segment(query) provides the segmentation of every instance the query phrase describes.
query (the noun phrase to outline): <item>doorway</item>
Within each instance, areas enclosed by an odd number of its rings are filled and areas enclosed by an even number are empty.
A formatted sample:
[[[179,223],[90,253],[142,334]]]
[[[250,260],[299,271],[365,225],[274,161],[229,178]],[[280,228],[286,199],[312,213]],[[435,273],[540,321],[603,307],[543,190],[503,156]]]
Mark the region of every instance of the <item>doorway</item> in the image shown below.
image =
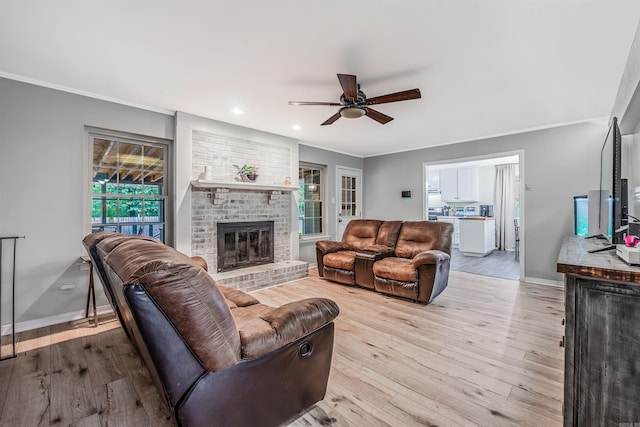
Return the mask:
[[[471,273],[514,280],[524,280],[524,197],[523,150],[513,152],[499,153],[482,156],[427,163],[423,163],[423,173],[424,219],[448,222],[454,224],[451,270]]]
[[[348,223],[353,219],[362,218],[362,170],[338,166],[336,167],[337,199],[337,235],[340,239]]]

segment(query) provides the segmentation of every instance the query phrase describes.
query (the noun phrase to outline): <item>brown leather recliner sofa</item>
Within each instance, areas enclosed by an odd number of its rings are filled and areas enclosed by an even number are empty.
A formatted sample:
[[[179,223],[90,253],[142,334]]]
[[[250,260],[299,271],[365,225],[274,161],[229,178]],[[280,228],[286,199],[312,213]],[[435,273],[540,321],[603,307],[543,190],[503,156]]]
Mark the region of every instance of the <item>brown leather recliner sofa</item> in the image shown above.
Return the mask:
[[[110,302],[129,337],[138,350],[169,407],[173,418],[179,426],[276,426],[292,418],[324,397],[332,358],[334,329],[333,321],[340,311],[334,301],[322,298],[310,298],[273,308],[263,304],[249,294],[217,284],[207,272],[204,260],[199,257],[189,257],[153,239],[107,232],[98,232],[85,237],[83,242],[95,265]]]
[[[450,223],[431,221],[388,221],[364,219],[350,221],[345,230],[341,241],[320,241],[316,243],[316,254],[319,276],[345,284],[361,286],[386,294],[410,299],[417,302],[429,303],[446,288],[448,283],[453,227]]]

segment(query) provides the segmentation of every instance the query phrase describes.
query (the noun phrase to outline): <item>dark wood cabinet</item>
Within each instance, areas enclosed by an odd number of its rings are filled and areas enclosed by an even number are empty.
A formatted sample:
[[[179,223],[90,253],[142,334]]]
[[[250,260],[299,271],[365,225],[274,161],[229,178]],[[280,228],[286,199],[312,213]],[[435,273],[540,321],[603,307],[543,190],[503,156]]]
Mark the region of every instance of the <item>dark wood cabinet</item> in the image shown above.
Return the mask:
[[[558,271],[565,274],[565,369],[564,426],[629,426],[640,425],[640,268],[627,265],[615,255],[614,251],[595,253],[588,253],[589,249],[597,248],[603,243],[570,236],[563,243],[558,262]]]

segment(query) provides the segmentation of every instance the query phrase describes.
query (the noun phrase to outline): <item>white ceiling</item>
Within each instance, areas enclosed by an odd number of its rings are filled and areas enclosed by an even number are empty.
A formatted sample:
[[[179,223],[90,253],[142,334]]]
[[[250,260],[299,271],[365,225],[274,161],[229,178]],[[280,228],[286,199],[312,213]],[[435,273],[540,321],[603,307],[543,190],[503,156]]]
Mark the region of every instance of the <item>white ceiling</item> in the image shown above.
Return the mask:
[[[180,111],[296,138],[303,143],[363,157],[605,117],[610,113],[640,15],[640,1],[538,0],[330,0],[311,2],[296,0],[251,1],[247,0],[109,0],[3,0],[0,9],[0,76],[44,83],[165,111]],[[341,119],[329,127],[319,125],[338,110],[334,107],[288,106],[288,101],[337,101],[341,93],[336,73],[355,74],[368,97],[419,87],[423,99],[377,106],[378,110],[396,119],[384,126],[366,117],[358,119]],[[243,108],[244,115],[233,115],[233,107]]]

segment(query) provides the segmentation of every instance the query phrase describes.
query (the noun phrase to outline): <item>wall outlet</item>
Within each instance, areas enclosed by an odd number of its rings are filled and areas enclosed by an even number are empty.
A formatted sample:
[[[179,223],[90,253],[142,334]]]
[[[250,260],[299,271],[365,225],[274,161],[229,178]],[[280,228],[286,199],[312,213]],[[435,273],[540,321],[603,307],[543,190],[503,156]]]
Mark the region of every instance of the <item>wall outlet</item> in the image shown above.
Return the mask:
[[[70,293],[76,286],[75,284],[67,282],[65,282],[60,286],[60,290],[64,293]]]

